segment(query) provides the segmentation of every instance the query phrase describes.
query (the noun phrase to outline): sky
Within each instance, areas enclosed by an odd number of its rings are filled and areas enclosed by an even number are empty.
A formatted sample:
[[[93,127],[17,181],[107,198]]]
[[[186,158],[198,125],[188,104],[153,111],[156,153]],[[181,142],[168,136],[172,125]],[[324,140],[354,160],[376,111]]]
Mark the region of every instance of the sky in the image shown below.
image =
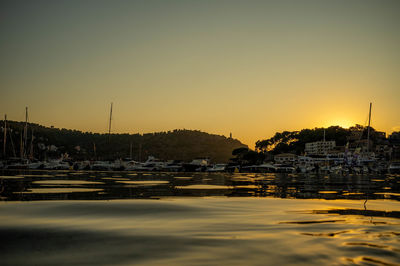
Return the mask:
[[[109,104],[113,103],[112,133],[144,133],[183,129],[192,129],[234,137],[253,148],[255,141],[273,136],[275,132],[336,125],[347,127],[357,124],[367,125],[369,102],[373,103],[371,124],[374,128],[389,133],[400,129],[400,1],[337,0],[293,1],[205,1],[164,1],[104,1],[100,0],[62,1],[0,1],[0,116],[7,114],[8,120],[25,120],[25,107],[29,107],[29,121],[43,125],[94,132],[108,132]]]

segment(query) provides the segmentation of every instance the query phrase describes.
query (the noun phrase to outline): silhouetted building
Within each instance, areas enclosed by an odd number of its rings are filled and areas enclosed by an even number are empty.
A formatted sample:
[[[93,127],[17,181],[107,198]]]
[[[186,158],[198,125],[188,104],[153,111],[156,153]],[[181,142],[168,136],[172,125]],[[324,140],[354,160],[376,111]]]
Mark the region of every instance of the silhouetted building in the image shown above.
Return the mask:
[[[334,141],[319,141],[315,142],[307,143],[305,145],[305,153],[308,154],[324,154],[328,153],[336,146],[336,142]]]
[[[376,139],[385,140],[386,138],[386,133],[384,132],[376,131],[374,132]]]
[[[350,136],[347,137],[347,141],[352,142],[357,141],[361,139],[363,135],[363,131],[361,130],[352,130]]]
[[[377,158],[383,160],[390,160],[392,156],[393,148],[389,145],[385,145],[377,144],[375,148],[375,153]]]
[[[367,152],[368,150],[372,150],[373,145],[373,141],[371,140],[368,141],[367,139],[359,139],[361,140],[357,140],[351,143],[350,142],[350,146],[351,150],[358,149],[360,149],[361,152]]]
[[[394,132],[390,135],[389,136],[389,141],[392,146],[393,151],[392,154],[392,159],[400,159],[400,131],[396,132]]]
[[[289,163],[290,164],[294,163],[297,159],[297,155],[289,153],[283,153],[274,156],[274,160],[276,163],[287,164]]]
[[[394,145],[400,145],[400,131],[396,132],[394,132],[390,135],[389,136],[389,142]]]

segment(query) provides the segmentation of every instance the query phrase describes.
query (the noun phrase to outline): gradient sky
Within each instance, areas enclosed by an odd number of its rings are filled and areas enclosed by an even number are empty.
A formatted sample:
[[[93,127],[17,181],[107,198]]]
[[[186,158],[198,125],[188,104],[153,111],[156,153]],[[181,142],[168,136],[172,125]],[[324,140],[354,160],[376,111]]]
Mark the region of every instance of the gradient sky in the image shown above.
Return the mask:
[[[271,137],[277,131],[337,125],[348,127],[356,123],[365,125],[368,113],[369,102],[373,102],[372,126],[389,133],[400,128],[400,1],[323,1],[197,1],[14,1],[0,1],[0,116],[7,114],[10,120],[24,120],[25,105],[29,107],[30,121],[50,126],[96,132],[107,132],[110,102],[114,102],[113,119],[113,132],[141,133],[172,130],[178,128],[195,129],[228,136],[231,131],[233,136],[252,147],[257,140]]]

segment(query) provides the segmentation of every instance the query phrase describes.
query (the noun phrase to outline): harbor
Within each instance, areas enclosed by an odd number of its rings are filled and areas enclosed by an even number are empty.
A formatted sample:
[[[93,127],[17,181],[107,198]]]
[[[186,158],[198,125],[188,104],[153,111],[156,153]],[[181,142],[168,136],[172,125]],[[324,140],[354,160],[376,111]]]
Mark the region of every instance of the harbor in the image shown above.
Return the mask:
[[[398,207],[400,199],[400,186],[399,175],[352,175],[346,176],[330,175],[267,173],[248,174],[242,173],[195,173],[82,171],[0,170],[0,234],[3,240],[0,245],[3,252],[2,265],[72,265],[147,265],[168,264],[179,265],[196,264],[219,265],[227,262],[234,265],[292,264],[307,265],[311,264],[348,265],[398,265],[400,261],[399,229],[400,213]],[[22,249],[25,256],[19,255]]]
[[[251,150],[232,137],[216,136],[226,144],[233,142],[241,147],[231,150],[230,158],[224,162],[213,161],[210,157],[198,157],[189,161],[175,159],[181,151],[175,150],[169,156],[168,160],[159,159],[149,154],[147,160],[142,161],[142,143],[139,143],[138,160],[133,160],[133,147],[132,136],[127,135],[130,144],[129,155],[120,150],[116,150],[112,142],[119,134],[111,135],[113,103],[111,103],[109,116],[108,131],[102,138],[108,141],[102,145],[106,147],[103,151],[108,160],[98,160],[96,145],[92,138],[93,146],[92,153],[86,151],[80,145],[91,146],[80,139],[66,145],[74,148],[68,150],[71,156],[63,146],[64,151],[51,142],[44,143],[45,135],[40,137],[34,136],[35,131],[32,124],[28,123],[28,107],[25,108],[25,121],[19,133],[20,140],[19,147],[13,141],[13,130],[7,125],[7,114],[4,118],[2,129],[3,137],[2,142],[3,150],[0,162],[0,169],[62,170],[124,171],[177,172],[230,172],[253,173],[331,173],[343,175],[352,174],[393,174],[400,173],[400,132],[392,132],[389,136],[384,132],[377,131],[371,127],[372,102],[369,106],[368,122],[367,126],[357,125],[346,129],[336,126],[311,130],[307,129],[300,131],[277,133],[270,139],[256,141],[255,150]],[[301,143],[299,137],[304,131],[311,131],[310,137],[316,140],[322,131],[323,138],[317,141]],[[199,139],[193,138],[191,143],[187,143],[190,150]],[[62,139],[62,131],[50,129],[58,135],[57,139]],[[202,154],[214,154],[212,150],[204,150]],[[157,145],[167,147],[168,141],[164,141]],[[40,130],[49,130],[44,127],[35,125]],[[16,156],[16,148],[20,150],[20,157]],[[14,127],[14,131],[18,130],[18,122]],[[179,141],[175,141],[178,147],[182,147]],[[326,138],[326,131],[328,131],[330,140]],[[35,159],[35,154],[43,159]],[[78,133],[83,136],[83,132],[72,131]],[[173,133],[181,133],[177,129]],[[285,149],[278,148],[285,145]],[[8,156],[12,152],[13,157]],[[293,147],[296,142],[300,143]],[[213,148],[219,149],[218,145]]]
[[[342,175],[355,174],[396,174],[400,173],[400,161],[381,161],[369,158],[365,160],[357,158],[357,161],[351,164],[345,164],[343,158],[339,159],[330,157],[316,157],[298,156],[296,160],[291,159],[288,161],[281,162],[283,157],[293,157],[293,154],[281,154],[276,161],[272,161],[259,164],[243,165],[219,163],[215,164],[210,163],[209,158],[199,159],[195,159],[190,162],[185,162],[173,160],[169,161],[162,161],[151,156],[144,162],[140,162],[128,160],[104,161],[74,161],[70,159],[56,159],[48,161],[35,161],[15,159],[0,162],[0,169],[17,170],[17,169],[34,170],[43,170],[108,171],[147,172],[220,172],[243,173],[302,173],[325,174],[338,174]]]
[[[400,4],[399,0],[354,0],[350,1],[286,0],[211,1],[181,0],[98,0],[94,1],[60,0],[1,0],[0,5],[0,266],[225,266],[321,266],[400,266]]]

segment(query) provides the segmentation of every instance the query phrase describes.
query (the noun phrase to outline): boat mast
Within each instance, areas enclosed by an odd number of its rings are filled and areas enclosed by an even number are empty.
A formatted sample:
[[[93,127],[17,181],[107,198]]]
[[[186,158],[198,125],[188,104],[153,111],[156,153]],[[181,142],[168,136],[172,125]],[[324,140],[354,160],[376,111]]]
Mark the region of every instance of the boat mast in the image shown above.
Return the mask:
[[[25,122],[24,133],[24,142],[23,157],[25,158],[27,154],[27,150],[24,149],[27,149],[27,134],[28,118],[28,107],[26,107],[25,118],[26,118]]]
[[[112,117],[112,111],[113,103],[111,103],[110,113],[109,124],[108,140],[110,142],[111,127]]]
[[[132,156],[133,144],[131,140],[130,143],[130,155],[129,157],[132,161]]]
[[[367,152],[369,152],[369,143],[370,133],[370,129],[371,115],[372,103],[370,103],[369,112],[369,119],[368,123],[367,138]]]
[[[96,146],[94,141],[93,143],[93,147],[94,157],[96,161],[97,159]]]
[[[34,131],[32,127],[32,136],[30,146],[30,154],[29,156],[32,161],[33,159],[33,151],[34,153],[33,149],[33,145],[34,135],[33,136]]]
[[[9,133],[11,145],[12,147],[13,155],[15,158],[16,156],[17,158],[16,153],[13,140],[12,135],[12,129],[10,129],[10,133]]]
[[[23,158],[23,152],[24,148],[23,139],[22,133],[21,131],[20,138],[20,155],[22,161]]]
[[[7,135],[7,116],[5,113],[4,124],[4,133],[3,148],[3,157],[5,160],[6,156],[6,143],[7,137],[6,139]]]
[[[327,150],[325,145],[326,141],[326,134],[325,129],[324,127],[323,136],[323,146],[324,154],[327,155]]]
[[[141,162],[142,149],[142,145],[140,142],[139,144],[139,162]]]

